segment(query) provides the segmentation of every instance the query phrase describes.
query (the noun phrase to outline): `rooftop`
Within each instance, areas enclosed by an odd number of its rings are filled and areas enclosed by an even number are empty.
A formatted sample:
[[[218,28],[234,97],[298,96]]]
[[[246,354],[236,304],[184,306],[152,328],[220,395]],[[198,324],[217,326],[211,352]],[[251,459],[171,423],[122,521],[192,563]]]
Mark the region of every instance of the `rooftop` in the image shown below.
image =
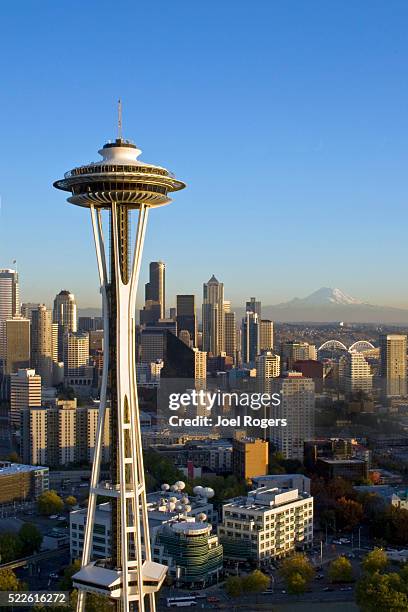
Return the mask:
[[[0,462],[0,476],[5,475],[10,475],[25,472],[34,472],[40,470],[49,470],[49,468],[47,467],[36,465],[35,466],[31,465],[27,465],[15,463],[5,462]]]

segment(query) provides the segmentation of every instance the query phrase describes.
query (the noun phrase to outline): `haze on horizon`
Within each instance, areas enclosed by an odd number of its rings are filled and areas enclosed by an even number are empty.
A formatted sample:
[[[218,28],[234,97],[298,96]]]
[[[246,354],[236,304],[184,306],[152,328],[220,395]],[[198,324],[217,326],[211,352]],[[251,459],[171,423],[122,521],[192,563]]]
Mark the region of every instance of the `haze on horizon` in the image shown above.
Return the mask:
[[[402,1],[363,3],[311,1],[234,3],[234,10],[226,3],[192,4],[183,0],[171,6],[161,2],[143,6],[143,28],[134,29],[141,12],[129,1],[118,0],[113,11],[107,0],[71,1],[70,10],[49,0],[27,4],[24,10],[12,3],[4,7],[0,58],[4,94],[1,98],[2,144],[0,151],[0,267],[10,267],[17,258],[22,300],[50,302],[63,287],[75,293],[80,308],[100,306],[89,214],[65,203],[64,196],[53,189],[52,182],[74,166],[98,159],[97,149],[115,136],[116,98],[124,99],[124,136],[136,142],[143,151],[141,159],[170,167],[188,186],[173,205],[151,212],[139,291],[141,304],[149,261],[162,259],[167,265],[167,304],[173,304],[177,293],[195,293],[200,303],[203,283],[214,273],[225,285],[225,295],[236,307],[254,294],[265,306],[304,297],[321,287],[339,287],[343,292],[372,304],[408,308],[406,275],[407,245],[408,161],[407,3]],[[93,28],[77,28],[78,12],[83,23],[93,23]]]

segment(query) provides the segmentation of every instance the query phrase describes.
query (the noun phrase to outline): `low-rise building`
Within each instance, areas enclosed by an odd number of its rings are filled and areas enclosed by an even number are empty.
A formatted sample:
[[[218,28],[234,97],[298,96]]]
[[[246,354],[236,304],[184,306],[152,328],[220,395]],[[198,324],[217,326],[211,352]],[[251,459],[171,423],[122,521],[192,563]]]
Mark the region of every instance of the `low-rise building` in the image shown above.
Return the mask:
[[[256,438],[242,438],[233,440],[233,451],[232,455],[233,461],[233,473],[240,479],[246,480],[258,476],[266,475],[268,473],[269,457],[269,446],[267,441]]]
[[[267,564],[273,559],[282,557],[299,548],[305,548],[311,545],[313,541],[313,497],[308,493],[300,491],[296,488],[281,488],[264,486],[248,493],[248,497],[236,497],[222,506],[222,522],[218,528],[218,534],[224,549],[224,557],[236,561],[251,560],[260,565]]]
[[[316,472],[326,479],[331,479],[339,477],[355,482],[368,479],[368,474],[369,466],[367,461],[362,459],[348,458],[350,459],[339,459],[319,458],[316,463]]]
[[[148,516],[152,555],[153,561],[164,564],[168,567],[168,574],[174,578],[180,586],[203,587],[216,582],[221,574],[223,566],[223,552],[217,535],[212,533],[211,521],[217,521],[217,515],[207,498],[203,495],[187,498],[183,492],[167,489],[148,495]],[[95,513],[91,556],[94,560],[108,558],[111,553],[111,509],[110,502],[97,505]],[[82,556],[86,518],[86,509],[70,512],[70,552],[72,561]]]

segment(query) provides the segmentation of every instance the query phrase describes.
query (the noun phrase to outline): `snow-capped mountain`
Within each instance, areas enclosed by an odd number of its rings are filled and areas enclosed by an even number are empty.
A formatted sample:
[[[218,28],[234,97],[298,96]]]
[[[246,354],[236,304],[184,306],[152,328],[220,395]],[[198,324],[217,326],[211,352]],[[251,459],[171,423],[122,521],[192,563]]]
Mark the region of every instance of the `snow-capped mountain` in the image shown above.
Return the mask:
[[[363,304],[362,300],[349,296],[337,288],[331,288],[323,287],[304,298],[295,298],[286,303],[285,306],[289,306],[291,304],[298,306],[302,304],[319,306],[332,304],[343,305],[350,305]]]
[[[307,321],[314,322],[331,322],[342,321],[362,323],[408,323],[408,310],[370,304],[347,294],[337,288],[323,287],[303,298],[295,298],[287,302],[269,306],[262,307],[262,316],[278,321],[295,322]]]

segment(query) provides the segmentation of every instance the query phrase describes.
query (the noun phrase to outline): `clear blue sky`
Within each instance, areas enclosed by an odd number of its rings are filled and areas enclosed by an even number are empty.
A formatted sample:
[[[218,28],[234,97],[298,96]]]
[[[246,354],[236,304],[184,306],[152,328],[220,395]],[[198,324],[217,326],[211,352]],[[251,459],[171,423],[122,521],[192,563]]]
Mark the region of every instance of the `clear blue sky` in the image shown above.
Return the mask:
[[[151,213],[142,274],[145,282],[148,261],[161,259],[167,263],[168,306],[175,294],[195,292],[201,299],[202,283],[214,274],[225,283],[226,297],[238,305],[252,294],[270,304],[311,292],[321,286],[334,286],[370,302],[408,306],[407,272],[408,252],[408,3],[404,0],[329,0],[188,1],[182,0],[149,2],[92,0],[16,1],[1,4],[0,72],[1,76],[0,221],[0,268],[18,259],[23,300],[48,301],[63,287],[75,292],[82,307],[99,305],[96,270],[88,216],[84,210],[65,204],[64,195],[52,188],[52,182],[77,164],[98,159],[97,150],[106,140],[115,137],[116,99],[124,99],[124,134],[143,149],[142,159],[167,166],[188,183],[188,189],[176,195],[174,204]]]

